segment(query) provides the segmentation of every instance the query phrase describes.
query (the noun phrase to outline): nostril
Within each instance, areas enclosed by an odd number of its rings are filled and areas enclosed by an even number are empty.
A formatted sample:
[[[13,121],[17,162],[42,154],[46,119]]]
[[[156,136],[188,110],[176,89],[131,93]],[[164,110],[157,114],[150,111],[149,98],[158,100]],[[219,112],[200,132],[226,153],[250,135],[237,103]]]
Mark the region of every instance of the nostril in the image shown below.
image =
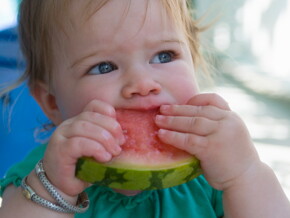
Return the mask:
[[[158,87],[155,88],[149,91],[154,94],[159,94],[161,90],[160,84],[159,87]]]
[[[141,96],[146,96],[152,94],[159,94],[161,90],[161,85],[157,82],[152,80],[148,81],[142,80],[142,81],[129,84],[128,84],[123,88],[122,93],[125,98],[130,98],[134,96],[140,95]]]
[[[135,95],[139,95],[144,96],[151,94],[158,94],[158,91],[155,89],[151,89],[153,90],[146,90],[139,92],[134,93]]]

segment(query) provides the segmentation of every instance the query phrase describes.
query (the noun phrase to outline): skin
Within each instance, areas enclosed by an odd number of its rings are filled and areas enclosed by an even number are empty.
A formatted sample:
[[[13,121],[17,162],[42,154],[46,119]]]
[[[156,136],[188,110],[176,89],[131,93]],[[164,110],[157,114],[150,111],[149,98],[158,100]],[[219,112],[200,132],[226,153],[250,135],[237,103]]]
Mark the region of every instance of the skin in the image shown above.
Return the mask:
[[[118,155],[121,151],[120,145],[125,141],[120,126],[115,119],[115,108],[146,110],[158,107],[164,104],[185,104],[190,98],[199,92],[194,77],[194,71],[191,54],[184,36],[167,19],[163,19],[161,13],[162,8],[156,3],[152,3],[152,9],[146,16],[145,1],[132,2],[127,15],[121,23],[119,18],[127,8],[125,3],[117,1],[111,1],[100,10],[84,25],[78,24],[80,30],[68,35],[74,35],[68,39],[65,45],[67,57],[65,59],[57,58],[60,62],[57,66],[51,93],[47,93],[48,88],[37,90],[36,99],[49,97],[55,107],[44,108],[51,120],[60,125],[51,138],[44,160],[48,176],[55,185],[69,195],[75,195],[84,189],[84,184],[74,177],[76,161],[78,157],[92,155],[98,161],[102,162],[109,161],[113,156]],[[99,63],[110,62],[116,69],[104,74],[99,73]],[[161,63],[157,54],[164,54],[172,56],[169,62]],[[112,17],[108,11],[112,11],[116,16]],[[68,177],[62,177],[65,172]],[[139,3],[144,7],[138,7]],[[49,163],[60,163],[55,165]]]
[[[98,162],[106,162],[120,153],[124,138],[121,128],[115,117],[115,109],[121,108],[145,110],[160,107],[160,114],[156,118],[156,123],[160,128],[158,135],[163,142],[173,145],[194,155],[199,159],[206,178],[213,187],[224,191],[225,217],[254,217],[286,217],[290,213],[289,204],[272,170],[261,162],[254,147],[249,134],[243,122],[229,107],[225,100],[215,94],[199,94],[194,74],[194,67],[188,45],[183,33],[170,22],[170,18],[161,15],[164,10],[158,1],[150,1],[147,13],[145,0],[133,0],[125,17],[123,13],[126,9],[126,0],[112,0],[91,17],[87,22],[81,23],[75,20],[76,31],[71,32],[68,39],[64,40],[63,51],[66,55],[57,56],[52,86],[40,83],[33,93],[46,114],[58,126],[51,139],[44,157],[44,166],[49,179],[68,201],[74,203],[77,195],[90,185],[74,178],[75,165],[78,158],[84,156],[93,156]],[[72,217],[72,215],[55,213],[28,201],[21,196],[20,190],[11,186],[6,189],[0,215],[4,217],[40,217]],[[46,199],[53,201],[43,188],[33,172],[28,177],[28,182],[37,193],[42,193]],[[81,1],[74,1],[73,13],[79,18]],[[113,63],[100,66],[113,69],[104,74],[99,74],[100,64],[106,62]],[[127,195],[132,195],[138,193],[115,190]],[[160,55],[166,58],[164,63]]]

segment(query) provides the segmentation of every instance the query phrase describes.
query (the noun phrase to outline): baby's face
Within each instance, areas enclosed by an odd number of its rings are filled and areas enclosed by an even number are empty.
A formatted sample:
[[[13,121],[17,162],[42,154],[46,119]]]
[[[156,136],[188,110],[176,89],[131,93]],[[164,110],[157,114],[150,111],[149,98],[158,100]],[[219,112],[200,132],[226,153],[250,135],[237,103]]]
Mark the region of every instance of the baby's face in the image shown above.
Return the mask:
[[[73,12],[75,14],[74,29],[68,32],[69,37],[64,40],[64,49],[65,56],[61,55],[57,58],[57,67],[54,73],[53,92],[63,120],[78,114],[92,99],[98,99],[107,102],[116,108],[147,109],[155,108],[163,104],[185,104],[193,95],[197,94],[197,86],[194,76],[194,69],[191,54],[185,37],[182,31],[175,26],[159,1],[150,1],[147,9],[147,0],[133,0],[128,7],[128,0],[111,0],[86,21],[80,21],[80,13],[76,4]],[[75,1],[77,5],[82,1]]]

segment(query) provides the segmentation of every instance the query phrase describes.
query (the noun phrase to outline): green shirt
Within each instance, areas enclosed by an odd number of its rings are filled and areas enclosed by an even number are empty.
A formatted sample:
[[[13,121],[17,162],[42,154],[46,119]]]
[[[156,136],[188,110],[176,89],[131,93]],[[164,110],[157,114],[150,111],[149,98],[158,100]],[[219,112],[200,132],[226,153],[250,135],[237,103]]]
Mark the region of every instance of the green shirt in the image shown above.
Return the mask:
[[[202,218],[223,217],[222,196],[222,192],[213,189],[207,182],[203,176],[199,176],[199,177],[185,184],[174,187],[161,190],[145,191],[135,196],[125,196],[115,192],[109,188],[94,185],[86,189],[90,199],[90,207],[86,213],[82,214],[76,214],[75,217],[80,218],[87,218],[91,217],[104,218],[124,218],[136,217],[139,218],[178,218],[180,217],[185,218],[189,217]],[[43,156],[46,146],[40,146],[30,153],[25,160],[17,164],[10,169],[7,174],[6,177],[0,180],[0,194],[2,195],[6,186],[12,183],[16,186],[20,185],[22,178],[29,174],[33,169],[38,160],[40,160]]]

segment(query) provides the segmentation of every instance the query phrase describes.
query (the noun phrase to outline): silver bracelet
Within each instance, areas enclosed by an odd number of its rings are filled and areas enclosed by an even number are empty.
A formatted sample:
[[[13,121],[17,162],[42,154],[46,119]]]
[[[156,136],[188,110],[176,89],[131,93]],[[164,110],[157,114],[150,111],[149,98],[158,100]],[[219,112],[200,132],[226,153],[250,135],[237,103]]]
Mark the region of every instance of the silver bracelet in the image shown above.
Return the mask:
[[[43,167],[43,163],[41,159],[37,164],[35,168],[35,171],[39,179],[45,188],[49,193],[57,202],[61,207],[72,213],[83,213],[88,209],[89,205],[89,201],[86,193],[84,192],[81,193],[78,198],[77,205],[78,206],[75,206],[66,201],[57,191],[55,187],[50,183],[45,174],[45,171]]]
[[[24,177],[21,183],[22,190],[23,188],[22,192],[25,198],[34,202],[42,206],[55,211],[65,213],[69,213],[71,212],[66,209],[62,208],[62,207],[51,202],[42,198],[36,194],[32,188],[28,185],[27,186],[26,181],[27,177]]]

